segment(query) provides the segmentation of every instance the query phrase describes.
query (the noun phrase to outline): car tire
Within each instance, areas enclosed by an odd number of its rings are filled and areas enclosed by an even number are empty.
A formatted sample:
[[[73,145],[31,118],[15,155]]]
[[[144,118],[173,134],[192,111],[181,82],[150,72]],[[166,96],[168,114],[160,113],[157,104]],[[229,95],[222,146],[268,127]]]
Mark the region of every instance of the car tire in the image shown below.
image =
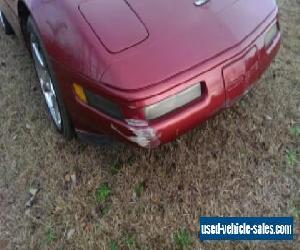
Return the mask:
[[[3,29],[5,34],[9,35],[14,34],[14,32],[11,26],[5,16],[4,14],[0,9],[0,24],[2,28]]]
[[[46,51],[43,45],[41,37],[37,27],[32,17],[29,17],[27,23],[27,35],[26,37],[30,52],[33,59],[34,63],[35,70],[40,84],[41,90],[43,94],[47,109],[53,123],[58,132],[64,136],[68,140],[74,138],[74,130],[66,108],[64,104],[58,82],[56,79],[54,72],[51,67],[50,61]]]

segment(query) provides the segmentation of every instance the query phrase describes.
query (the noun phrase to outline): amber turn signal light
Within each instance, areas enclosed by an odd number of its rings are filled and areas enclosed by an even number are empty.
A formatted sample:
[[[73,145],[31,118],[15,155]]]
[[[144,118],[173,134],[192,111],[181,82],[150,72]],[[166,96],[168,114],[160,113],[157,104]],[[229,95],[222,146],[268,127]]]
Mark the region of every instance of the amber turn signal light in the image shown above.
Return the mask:
[[[76,95],[82,102],[87,103],[87,99],[84,91],[82,86],[76,83],[73,83],[73,88]]]

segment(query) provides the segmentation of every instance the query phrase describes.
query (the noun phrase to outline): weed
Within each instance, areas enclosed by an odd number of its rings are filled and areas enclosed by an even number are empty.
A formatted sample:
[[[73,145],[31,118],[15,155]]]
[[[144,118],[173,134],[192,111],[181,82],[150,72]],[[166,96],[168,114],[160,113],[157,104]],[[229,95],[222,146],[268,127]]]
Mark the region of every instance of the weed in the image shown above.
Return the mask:
[[[291,210],[294,216],[298,219],[300,219],[300,209],[295,207],[294,206]]]
[[[298,164],[299,162],[297,158],[297,153],[294,151],[289,150],[288,152],[287,150],[287,159],[288,163],[290,166],[294,166]]]
[[[136,242],[135,238],[133,234],[130,234],[126,236],[124,240],[124,242],[127,248],[131,249],[132,248],[136,246]]]
[[[53,227],[51,224],[49,224],[46,229],[46,238],[47,244],[50,244],[57,238]]]
[[[101,208],[101,212],[100,210],[102,216],[104,216],[108,214],[111,208],[111,206],[109,205],[107,206],[103,206],[105,207]]]
[[[120,172],[121,167],[121,163],[118,161],[117,161],[111,166],[110,171],[112,175],[114,175],[118,174],[119,170]]]
[[[191,236],[190,235],[187,230],[180,230],[175,233],[174,232],[173,238],[178,249],[184,249],[190,246],[192,242]]]
[[[112,194],[112,189],[107,185],[109,184],[102,184],[96,191],[95,195],[96,197],[97,202],[102,203],[107,201]]]
[[[292,201],[291,200],[288,204],[288,208],[290,213],[298,220],[300,219],[300,211],[299,202],[297,203],[296,201],[296,203]]]
[[[289,129],[291,135],[295,136],[299,136],[300,134],[300,126],[296,126]]]
[[[140,198],[142,195],[144,191],[145,187],[145,183],[144,182],[140,182],[142,183],[139,183],[135,186],[134,191],[137,197]]]
[[[115,240],[111,240],[110,245],[110,250],[119,250],[120,249],[117,242]]]

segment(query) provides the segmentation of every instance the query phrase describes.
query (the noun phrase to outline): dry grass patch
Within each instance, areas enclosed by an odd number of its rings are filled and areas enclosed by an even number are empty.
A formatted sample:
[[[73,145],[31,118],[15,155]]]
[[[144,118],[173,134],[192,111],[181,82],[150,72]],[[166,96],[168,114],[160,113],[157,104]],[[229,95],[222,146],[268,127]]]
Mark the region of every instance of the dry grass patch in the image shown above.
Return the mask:
[[[300,156],[299,137],[300,115],[300,14],[300,4],[298,0],[280,0],[283,35],[283,44],[280,54],[254,90],[234,107],[221,113],[216,117],[172,143],[150,152],[126,145],[102,146],[86,145],[78,141],[66,142],[51,128],[33,70],[32,63],[26,52],[22,50],[14,37],[7,37],[0,31],[0,96],[0,225],[0,247],[5,246],[10,249],[194,249],[300,249],[299,242],[226,242],[202,243],[198,242],[199,216],[282,216],[294,215],[299,223],[300,198],[299,194]],[[33,188],[39,190],[29,210],[25,205],[30,197],[29,190]]]

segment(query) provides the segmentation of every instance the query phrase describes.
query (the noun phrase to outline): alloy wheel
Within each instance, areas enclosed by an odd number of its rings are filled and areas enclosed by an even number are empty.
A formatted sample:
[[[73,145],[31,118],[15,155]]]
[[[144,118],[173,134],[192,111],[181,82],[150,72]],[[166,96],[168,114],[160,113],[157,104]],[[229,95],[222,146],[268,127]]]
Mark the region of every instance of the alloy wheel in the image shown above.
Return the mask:
[[[62,121],[60,109],[58,103],[54,86],[53,81],[53,80],[48,69],[42,52],[40,46],[36,40],[32,39],[31,40],[32,56],[33,56],[35,67],[42,91],[43,94],[47,105],[49,109],[51,116],[55,124],[59,130],[62,128]]]
[[[0,11],[0,21],[1,25],[5,30],[5,26],[4,17],[2,11]]]

